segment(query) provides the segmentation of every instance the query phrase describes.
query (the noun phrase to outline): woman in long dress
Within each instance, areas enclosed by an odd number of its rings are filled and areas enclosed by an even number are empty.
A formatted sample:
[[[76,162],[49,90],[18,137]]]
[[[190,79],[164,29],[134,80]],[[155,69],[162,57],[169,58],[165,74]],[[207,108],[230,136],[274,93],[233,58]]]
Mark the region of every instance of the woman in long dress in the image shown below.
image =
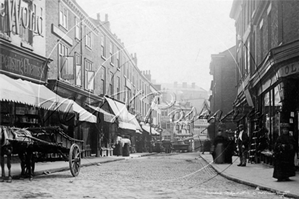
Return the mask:
[[[289,124],[285,123],[281,123],[281,130],[282,134],[280,135],[276,141],[274,148],[274,157],[275,155],[274,164],[274,168],[273,177],[277,179],[279,180],[277,181],[288,181],[290,177],[295,176],[294,156],[295,154],[295,141],[293,137],[289,135]]]

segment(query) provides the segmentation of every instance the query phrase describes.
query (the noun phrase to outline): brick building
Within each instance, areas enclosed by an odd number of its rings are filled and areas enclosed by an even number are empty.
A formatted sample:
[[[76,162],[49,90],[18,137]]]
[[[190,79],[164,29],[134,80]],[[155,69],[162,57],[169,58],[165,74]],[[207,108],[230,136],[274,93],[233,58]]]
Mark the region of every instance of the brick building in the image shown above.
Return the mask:
[[[151,101],[153,97],[151,89],[157,92],[151,83],[137,67],[137,56],[129,53],[120,39],[110,31],[110,23],[106,14],[103,21],[98,13],[96,20],[92,18],[73,0],[46,0],[45,16],[46,20],[45,34],[46,38],[46,56],[53,61],[49,64],[48,78],[49,88],[64,97],[72,99],[98,116],[98,122],[95,124],[84,123],[74,130],[74,137],[84,140],[85,146],[84,150],[87,155],[99,153],[100,147],[104,150],[111,147],[114,141],[114,137],[117,135],[129,137],[134,145],[136,137],[143,131],[135,117],[131,119],[121,116],[128,115],[130,111],[135,115],[139,115],[142,119],[146,117]],[[124,108],[124,114],[116,113],[116,103]],[[112,115],[118,115],[118,121],[111,120]],[[100,108],[102,111],[95,111],[95,108]]]
[[[247,128],[248,133],[252,139],[251,150],[256,161],[258,161],[262,151],[268,151],[272,152],[274,143],[280,132],[279,127],[281,122],[288,122],[291,126],[291,134],[298,140],[299,89],[299,1],[295,0],[283,1],[285,0],[265,1],[244,1],[234,0],[231,8],[230,17],[236,21],[236,47],[237,45],[236,58],[238,67],[241,73],[238,77],[238,93],[234,105],[234,111],[242,116],[238,123],[243,123]],[[264,136],[265,132],[269,141],[269,145],[263,145],[260,141],[260,137]]]
[[[237,86],[236,77],[239,73],[236,64],[234,54],[235,56],[236,48],[235,46],[223,52],[216,54],[211,55],[210,73],[213,77],[211,84],[211,95],[209,99],[210,103],[210,108],[211,114],[215,114],[215,119],[211,121],[211,124],[208,129],[209,131],[209,136],[212,140],[216,135],[218,130],[222,129],[223,131],[230,130],[234,131],[236,127],[234,121],[237,119],[228,116],[232,114],[233,103],[237,95]]]

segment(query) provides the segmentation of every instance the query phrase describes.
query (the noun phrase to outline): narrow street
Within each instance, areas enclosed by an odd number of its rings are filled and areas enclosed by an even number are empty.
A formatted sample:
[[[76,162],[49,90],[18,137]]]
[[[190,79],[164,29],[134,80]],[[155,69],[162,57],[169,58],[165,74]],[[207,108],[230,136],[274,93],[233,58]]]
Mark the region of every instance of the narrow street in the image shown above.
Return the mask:
[[[1,198],[223,198],[281,198],[283,197],[265,191],[255,190],[254,188],[233,182],[218,175],[211,166],[206,164],[197,153],[187,153],[173,154],[160,154],[152,156],[137,158],[129,158],[125,160],[111,163],[101,164],[97,166],[82,167],[79,176],[75,178],[71,177],[69,171],[61,172],[40,176],[36,176],[32,182],[26,179],[16,179],[11,183],[0,183]]]

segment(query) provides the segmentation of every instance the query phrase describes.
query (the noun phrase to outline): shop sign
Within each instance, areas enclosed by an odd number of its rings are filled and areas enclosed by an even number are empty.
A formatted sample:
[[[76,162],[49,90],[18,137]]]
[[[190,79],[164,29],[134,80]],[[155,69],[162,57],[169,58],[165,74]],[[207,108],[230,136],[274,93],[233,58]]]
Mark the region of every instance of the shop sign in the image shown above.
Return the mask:
[[[45,61],[36,59],[19,53],[15,52],[12,50],[8,50],[0,47],[0,70],[9,72],[28,77],[42,81],[46,81],[46,65]]]
[[[290,75],[299,73],[299,62],[295,62],[297,63],[293,63],[285,66],[279,69],[277,76],[278,75],[280,77],[285,77]]]
[[[20,31],[19,29],[21,25],[24,29],[26,29],[33,31],[36,35],[44,37],[43,36],[43,9],[42,7],[38,8],[36,4],[32,3],[33,0],[28,1],[29,3],[26,3],[27,1],[17,0],[4,0],[4,4],[0,5],[0,12],[1,16],[0,17],[4,17],[6,19],[1,22],[5,23],[0,26],[0,31],[11,32],[16,35],[20,35]],[[8,27],[8,30],[3,29],[4,27]]]

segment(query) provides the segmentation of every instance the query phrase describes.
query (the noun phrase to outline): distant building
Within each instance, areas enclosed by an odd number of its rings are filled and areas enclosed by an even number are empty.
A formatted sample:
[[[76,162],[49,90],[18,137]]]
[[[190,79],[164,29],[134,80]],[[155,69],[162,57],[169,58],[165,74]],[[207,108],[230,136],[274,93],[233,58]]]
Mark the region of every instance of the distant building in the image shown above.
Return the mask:
[[[198,119],[199,114],[203,110],[204,104],[208,104],[208,91],[207,91],[193,83],[189,86],[186,81],[181,84],[174,82],[173,84],[163,83],[161,85],[161,93],[163,93],[163,96],[161,100],[161,104],[165,101],[169,101],[169,103],[174,103],[170,108],[166,109],[161,112],[161,128],[171,133],[171,140],[178,139],[184,139],[190,137],[199,137],[201,133],[201,135],[206,135],[207,133],[206,129],[208,125],[207,121],[204,119]],[[162,138],[170,136],[162,134]],[[182,118],[179,122],[177,121]]]

